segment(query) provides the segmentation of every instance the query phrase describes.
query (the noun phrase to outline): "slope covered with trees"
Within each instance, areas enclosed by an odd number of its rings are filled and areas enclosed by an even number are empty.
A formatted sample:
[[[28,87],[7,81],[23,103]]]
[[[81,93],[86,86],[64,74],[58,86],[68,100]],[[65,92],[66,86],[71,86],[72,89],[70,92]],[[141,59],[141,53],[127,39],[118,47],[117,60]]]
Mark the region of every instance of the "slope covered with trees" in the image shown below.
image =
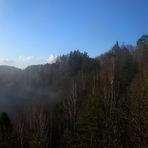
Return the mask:
[[[2,113],[0,115],[0,148],[10,148],[13,144],[13,148],[144,148],[148,147],[148,35],[143,35],[137,42],[136,48],[130,45],[123,45],[119,46],[117,42],[111,50],[95,58],[90,58],[86,53],[82,53],[78,51],[70,52],[69,54],[58,57],[56,63],[43,65],[31,66],[23,70],[10,67],[0,67],[0,108]]]

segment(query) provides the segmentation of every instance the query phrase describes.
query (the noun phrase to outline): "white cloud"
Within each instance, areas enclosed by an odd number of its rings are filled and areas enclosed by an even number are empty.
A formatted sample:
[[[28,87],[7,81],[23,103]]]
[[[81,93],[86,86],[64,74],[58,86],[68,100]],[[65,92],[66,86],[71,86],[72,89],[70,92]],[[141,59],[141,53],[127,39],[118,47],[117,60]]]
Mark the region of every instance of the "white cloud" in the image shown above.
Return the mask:
[[[32,56],[19,56],[19,60],[24,61],[22,62],[27,62],[33,60],[35,58]]]
[[[50,56],[46,59],[47,62],[51,64],[56,62],[57,58],[57,56],[50,54],[52,55],[48,55]]]
[[[10,65],[16,62],[12,60],[7,58],[0,58],[0,65],[8,65],[9,64]]]
[[[6,65],[13,66],[24,69],[25,68],[30,65],[34,65],[43,64],[49,63],[51,64],[56,62],[57,58],[57,56],[53,55],[52,53],[48,58],[29,56],[19,56],[19,57],[14,59],[6,58],[0,58],[0,65]]]

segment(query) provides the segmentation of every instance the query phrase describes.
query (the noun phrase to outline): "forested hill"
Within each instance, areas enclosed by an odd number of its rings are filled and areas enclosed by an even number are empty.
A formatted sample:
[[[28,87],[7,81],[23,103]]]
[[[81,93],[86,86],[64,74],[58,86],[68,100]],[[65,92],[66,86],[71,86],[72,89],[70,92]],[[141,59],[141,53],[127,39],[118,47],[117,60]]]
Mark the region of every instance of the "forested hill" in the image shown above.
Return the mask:
[[[6,66],[0,66],[0,102],[0,110],[3,111],[8,111],[9,113],[13,112],[13,111],[32,104],[32,102],[41,101],[45,102],[52,106],[53,105],[57,102],[59,102],[65,98],[65,94],[67,96],[71,89],[73,81],[77,81],[81,80],[82,76],[90,73],[97,70],[99,66],[99,60],[93,59],[89,57],[86,53],[81,53],[78,51],[74,51],[69,54],[65,55],[62,56],[58,58],[56,63],[52,64],[40,65],[30,66],[23,70],[12,67]]]
[[[66,55],[59,56],[54,64],[50,64],[30,66],[23,70],[7,66],[0,66],[0,111],[2,112],[0,116],[0,148],[10,148],[13,144],[13,148],[144,148],[148,147],[148,35],[143,35],[137,42],[135,47],[131,45],[120,45],[116,43],[111,50],[95,58],[90,58],[86,53],[82,53],[79,51],[73,51]]]

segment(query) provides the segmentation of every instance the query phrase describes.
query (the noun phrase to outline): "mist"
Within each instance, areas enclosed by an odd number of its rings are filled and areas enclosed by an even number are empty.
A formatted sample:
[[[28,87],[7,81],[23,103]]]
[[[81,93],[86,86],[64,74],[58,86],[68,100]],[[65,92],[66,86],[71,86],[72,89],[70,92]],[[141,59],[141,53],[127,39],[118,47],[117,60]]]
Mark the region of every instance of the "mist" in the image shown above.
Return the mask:
[[[54,105],[56,102],[60,101],[61,98],[59,97],[61,92],[58,90],[55,91],[50,81],[47,83],[43,82],[43,80],[41,74],[42,70],[38,70],[40,69],[40,66],[36,66],[36,70],[27,70],[29,69],[33,69],[33,66],[27,69],[28,68],[24,69],[24,70],[13,67],[7,66],[0,66],[0,112],[4,111],[10,114],[14,113],[15,111],[23,109],[27,106],[31,106],[34,103],[40,100],[50,106]]]

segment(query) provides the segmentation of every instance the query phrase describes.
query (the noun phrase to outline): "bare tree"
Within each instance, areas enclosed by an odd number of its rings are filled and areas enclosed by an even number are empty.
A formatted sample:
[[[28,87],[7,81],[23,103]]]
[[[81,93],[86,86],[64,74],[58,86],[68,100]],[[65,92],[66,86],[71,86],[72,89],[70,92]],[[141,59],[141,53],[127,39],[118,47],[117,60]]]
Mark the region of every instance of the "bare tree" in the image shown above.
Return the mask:
[[[34,147],[47,148],[51,143],[50,144],[49,142],[49,134],[48,136],[49,130],[49,121],[51,124],[52,120],[50,120],[50,117],[48,111],[46,110],[46,106],[41,103],[40,103],[38,104],[37,104],[32,107],[30,119],[30,128],[32,131],[33,141],[32,139],[31,146]],[[53,135],[50,134],[50,135],[51,136]],[[52,141],[50,139],[50,142]],[[50,131],[51,132],[52,134],[52,131]],[[51,127],[50,129],[52,129]],[[51,137],[50,138],[51,139]]]
[[[75,123],[77,112],[78,95],[77,90],[77,85],[75,81],[73,79],[71,91],[67,97],[64,101],[64,106],[65,112],[67,117],[70,122],[70,126],[72,126],[72,129],[75,129]]]

